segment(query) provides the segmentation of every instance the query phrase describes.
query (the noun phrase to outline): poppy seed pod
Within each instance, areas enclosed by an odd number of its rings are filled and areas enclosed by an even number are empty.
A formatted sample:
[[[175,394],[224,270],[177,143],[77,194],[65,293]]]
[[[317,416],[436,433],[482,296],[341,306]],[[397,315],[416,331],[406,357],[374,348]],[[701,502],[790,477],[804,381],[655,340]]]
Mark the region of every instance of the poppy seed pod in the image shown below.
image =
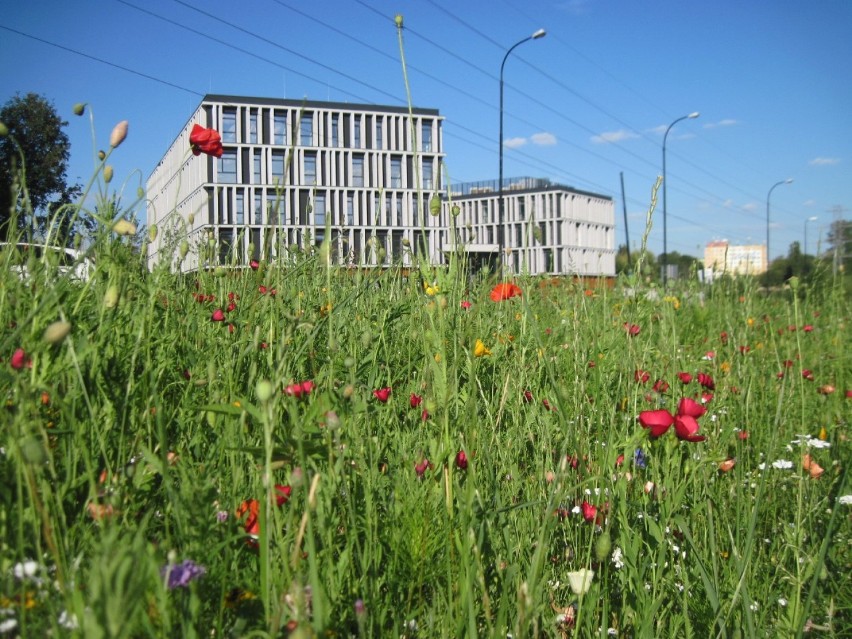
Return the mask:
[[[441,207],[441,200],[439,196],[434,195],[430,198],[429,205],[429,209],[430,213],[433,217],[437,217],[440,213]]]
[[[61,342],[70,332],[72,327],[70,323],[62,320],[51,323],[46,329],[43,335],[43,340],[51,344],[56,344]]]
[[[110,183],[113,177],[114,171],[112,165],[106,165],[103,170],[103,176],[105,183]]]
[[[77,103],[73,105],[72,110],[75,115],[80,116],[84,115],[85,111],[85,103]]]
[[[158,228],[156,224],[152,224],[149,228],[148,231],[149,242],[153,242],[156,240],[158,233]]]
[[[132,235],[136,233],[136,225],[128,220],[122,218],[116,221],[113,225],[112,229],[115,233],[119,235],[126,236]]]
[[[128,121],[124,120],[115,125],[110,137],[110,146],[113,148],[117,148],[126,138],[128,131]]]
[[[460,213],[460,207],[457,205],[453,205],[451,209],[451,213],[453,217],[457,217]]]
[[[181,259],[185,258],[189,251],[189,244],[187,240],[183,240],[180,245],[179,250],[179,254]]]
[[[104,306],[108,309],[112,309],[116,307],[118,303],[119,297],[119,289],[117,285],[113,284],[108,287],[108,288],[104,296],[103,302]]]
[[[395,23],[398,28],[403,28],[404,23],[402,14],[396,14],[395,19]]]

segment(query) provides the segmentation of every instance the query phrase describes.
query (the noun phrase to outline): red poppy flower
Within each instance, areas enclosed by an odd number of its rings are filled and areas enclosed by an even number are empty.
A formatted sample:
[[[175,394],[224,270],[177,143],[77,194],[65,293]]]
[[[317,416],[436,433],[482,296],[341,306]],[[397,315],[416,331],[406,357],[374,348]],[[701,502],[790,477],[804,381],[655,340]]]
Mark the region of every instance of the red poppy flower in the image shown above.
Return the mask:
[[[190,142],[192,153],[196,156],[200,155],[202,152],[218,158],[222,156],[223,152],[223,148],[220,135],[216,130],[208,128],[195,124],[190,135]]]
[[[285,387],[283,391],[284,394],[298,398],[311,393],[315,385],[310,379],[305,381],[291,384]]]
[[[259,535],[259,502],[255,499],[249,499],[242,502],[236,511],[236,518],[239,520],[246,516],[243,526],[246,533],[253,536]]]
[[[462,308],[466,310],[470,308],[471,308],[472,305],[470,301],[466,300],[462,300],[460,304]]]
[[[652,390],[661,394],[665,393],[670,387],[667,381],[661,379],[655,380]]]
[[[493,288],[490,294],[490,299],[495,302],[498,302],[510,299],[514,297],[522,295],[522,291],[516,284],[506,282],[498,284]]]
[[[656,410],[642,411],[639,416],[639,421],[643,428],[648,428],[651,432],[651,436],[656,438],[662,436],[671,426],[674,422],[674,418],[668,410],[664,409],[658,409]]]
[[[636,369],[634,373],[634,380],[639,383],[645,383],[650,380],[650,375],[648,372],[641,369]]]
[[[423,402],[423,397],[418,395],[414,393],[411,393],[410,398],[410,404],[411,408],[417,408]]]
[[[373,391],[373,396],[381,402],[386,403],[392,391],[391,387],[385,387]]]
[[[814,381],[814,376],[813,372],[809,369],[803,369],[802,372],[802,377],[807,380],[810,381]]]
[[[457,454],[455,458],[455,466],[461,470],[466,470],[468,466],[468,460],[465,451],[461,450]]]
[[[715,390],[715,384],[713,379],[710,375],[703,373],[697,373],[697,379],[700,385],[709,390]]]
[[[584,500],[581,505],[581,509],[583,517],[587,522],[593,522],[597,515],[597,507]]]
[[[220,309],[215,309],[211,317],[211,321],[216,322],[221,322],[225,320],[224,312]]]
[[[236,308],[236,303],[232,301],[230,301],[226,309],[227,312],[233,312]]]
[[[533,395],[531,391],[529,390],[524,390],[523,393],[523,398],[525,403],[530,403],[534,400]]]
[[[724,331],[720,333],[720,340],[721,340],[723,344],[727,344],[728,340],[728,336],[727,332]]]
[[[805,332],[809,333],[813,331],[814,329],[813,325],[807,324],[803,326],[802,330]]]
[[[420,461],[415,463],[415,472],[418,478],[422,478],[425,473],[427,469],[433,468],[433,466],[428,459],[425,458]]]
[[[690,373],[686,372],[680,372],[679,374],[678,372],[678,377],[683,384],[688,384],[692,381],[693,377]]]
[[[256,260],[251,260],[249,264],[250,268],[253,270],[258,270],[259,266],[259,262]]]
[[[292,493],[292,488],[288,485],[281,485],[277,484],[274,486],[276,493],[276,502],[279,507],[287,503]]]
[[[623,324],[624,328],[631,337],[636,336],[640,333],[641,327],[638,325],[626,322]]]
[[[31,368],[31,360],[27,357],[25,351],[21,348],[17,348],[10,359],[10,364],[14,370],[19,370],[26,366]]]

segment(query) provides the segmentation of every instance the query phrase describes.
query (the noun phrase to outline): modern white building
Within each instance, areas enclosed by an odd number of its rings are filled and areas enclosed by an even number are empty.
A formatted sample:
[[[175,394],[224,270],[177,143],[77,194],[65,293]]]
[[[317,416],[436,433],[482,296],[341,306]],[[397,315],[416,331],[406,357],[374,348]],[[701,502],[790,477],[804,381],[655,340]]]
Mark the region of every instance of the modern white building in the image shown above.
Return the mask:
[[[377,267],[412,263],[412,252],[425,253],[433,264],[445,263],[452,251],[463,251],[476,263],[499,263],[497,181],[452,186],[448,191],[442,181],[443,146],[442,117],[436,109],[396,107],[207,94],[148,179],[148,226],[156,224],[160,232],[148,251],[149,268],[165,260],[171,267],[186,271],[221,265],[245,266],[251,259],[287,262],[295,249],[319,245],[330,235],[330,258],[338,265]],[[612,198],[530,178],[504,180],[506,268],[513,273],[611,276],[615,274],[614,211]],[[220,131],[224,151],[221,158],[191,154],[189,136],[195,124]],[[180,245],[186,241],[191,250],[181,259]],[[441,208],[429,209],[432,198]]]
[[[616,251],[613,200],[609,197],[553,183],[546,179],[524,177],[504,179],[503,187],[505,264],[508,271],[514,273],[590,276],[614,276]],[[466,252],[482,261],[495,262],[499,252],[499,185],[497,180],[449,186],[449,211],[456,207],[457,215],[446,221],[445,242],[447,251],[458,245]]]
[[[295,100],[206,95],[148,179],[148,225],[158,224],[159,233],[148,252],[149,267],[164,259],[177,265],[180,242],[188,239],[191,249],[179,268],[189,270],[221,264],[245,265],[251,259],[286,260],[292,246],[319,245],[330,228],[334,261],[359,266],[378,266],[411,259],[404,246],[426,246],[431,260],[441,260],[441,230],[428,210],[430,195],[441,192],[442,135],[440,114],[435,109],[408,108]],[[191,155],[189,137],[194,124],[220,131],[224,152],[221,158]]]
[[[704,260],[705,277],[709,282],[716,276],[726,274],[731,276],[744,275],[759,275],[767,271],[766,245],[732,245],[726,240],[710,241],[705,247]]]

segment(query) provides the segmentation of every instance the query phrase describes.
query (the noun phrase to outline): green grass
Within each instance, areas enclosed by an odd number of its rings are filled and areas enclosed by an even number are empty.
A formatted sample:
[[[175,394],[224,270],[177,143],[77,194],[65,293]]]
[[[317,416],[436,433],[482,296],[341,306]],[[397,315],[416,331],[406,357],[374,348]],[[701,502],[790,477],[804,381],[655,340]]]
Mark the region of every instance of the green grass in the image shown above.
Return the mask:
[[[58,279],[47,265],[23,281],[7,269],[0,292],[2,425],[0,540],[1,622],[14,620],[20,636],[150,637],[199,636],[530,637],[551,636],[691,637],[796,636],[808,625],[819,636],[847,637],[852,630],[849,580],[852,511],[836,499],[849,493],[849,303],[836,283],[763,297],[748,282],[706,290],[689,283],[666,299],[624,295],[629,281],[586,291],[581,283],[520,278],[523,295],[497,304],[488,298],[493,281],[467,279],[461,267],[353,274],[323,265],[317,254],[300,253],[290,268],[176,275],[161,269],[148,274],[123,240],[104,232],[96,242],[97,270],[87,285]],[[663,407],[674,412],[681,396],[698,397],[703,390],[695,379],[684,386],[680,372],[711,374],[716,387],[700,422],[701,444],[677,440],[673,430],[653,441],[637,421],[639,412]],[[186,586],[168,589],[160,569],[188,559],[207,570]],[[249,499],[258,499],[259,536],[250,539],[235,512]],[[568,574],[585,568],[595,571],[587,594],[572,593]],[[60,319],[71,323],[71,333],[55,345],[42,338],[47,326]],[[313,380],[313,391],[299,398],[283,393],[287,384]],[[801,468],[806,452],[826,470],[818,479]],[[11,368],[15,349],[23,348],[33,367]],[[292,487],[289,501],[278,507],[273,483]],[[230,293],[236,306],[221,323],[210,320],[215,309],[227,309]],[[584,500],[598,509],[590,523],[581,514]],[[392,387],[387,404],[375,399],[372,390]],[[658,378],[671,385],[663,394],[651,390]],[[492,354],[473,356],[479,338]],[[117,303],[104,303],[111,286],[119,291]],[[467,452],[467,469],[455,465],[460,450]],[[737,463],[728,473],[718,467],[731,456]],[[423,459],[431,463],[420,478],[414,468]],[[646,384],[635,380],[637,368],[650,373]],[[637,448],[646,457],[644,469],[633,461]],[[778,459],[792,462],[790,470],[772,467]],[[411,393],[424,397],[421,406],[411,408]],[[422,276],[439,291],[425,294]],[[623,323],[642,329],[631,338]],[[76,632],[59,623],[75,618]]]

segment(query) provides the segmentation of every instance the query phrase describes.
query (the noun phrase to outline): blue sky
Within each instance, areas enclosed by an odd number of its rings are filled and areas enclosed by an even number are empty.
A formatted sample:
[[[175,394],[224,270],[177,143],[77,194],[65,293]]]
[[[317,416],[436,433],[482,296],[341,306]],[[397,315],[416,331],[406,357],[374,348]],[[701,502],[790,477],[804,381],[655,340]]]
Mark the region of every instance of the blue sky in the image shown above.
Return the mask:
[[[765,242],[767,193],[776,182],[792,177],[794,182],[774,189],[771,200],[771,254],[783,254],[792,241],[802,241],[807,218],[810,253],[839,206],[845,219],[852,217],[852,6],[848,0],[721,0],[710,2],[607,0],[260,0],[237,3],[220,0],[109,0],[71,3],[51,0],[23,3],[6,1],[0,19],[0,102],[30,90],[49,97],[69,123],[72,152],[69,179],[84,181],[92,173],[94,147],[105,147],[113,124],[125,118],[131,123],[128,139],[113,157],[117,186],[127,179],[132,194],[146,178],[206,93],[401,105],[406,101],[394,15],[403,14],[405,54],[414,106],[438,108],[445,117],[444,141],[450,180],[456,182],[496,178],[498,171],[499,67],[507,48],[542,27],[548,36],[517,47],[505,66],[504,174],[536,176],[614,197],[618,244],[625,241],[620,180],[623,171],[631,246],[640,241],[653,183],[662,170],[662,133],[673,120],[697,110],[701,117],[677,123],[667,141],[668,250],[699,255],[707,241],[725,238],[735,243]],[[651,251],[662,251],[662,203],[660,199],[648,243]],[[89,117],[77,119],[70,111],[75,102],[88,102],[94,115],[95,146]]]

